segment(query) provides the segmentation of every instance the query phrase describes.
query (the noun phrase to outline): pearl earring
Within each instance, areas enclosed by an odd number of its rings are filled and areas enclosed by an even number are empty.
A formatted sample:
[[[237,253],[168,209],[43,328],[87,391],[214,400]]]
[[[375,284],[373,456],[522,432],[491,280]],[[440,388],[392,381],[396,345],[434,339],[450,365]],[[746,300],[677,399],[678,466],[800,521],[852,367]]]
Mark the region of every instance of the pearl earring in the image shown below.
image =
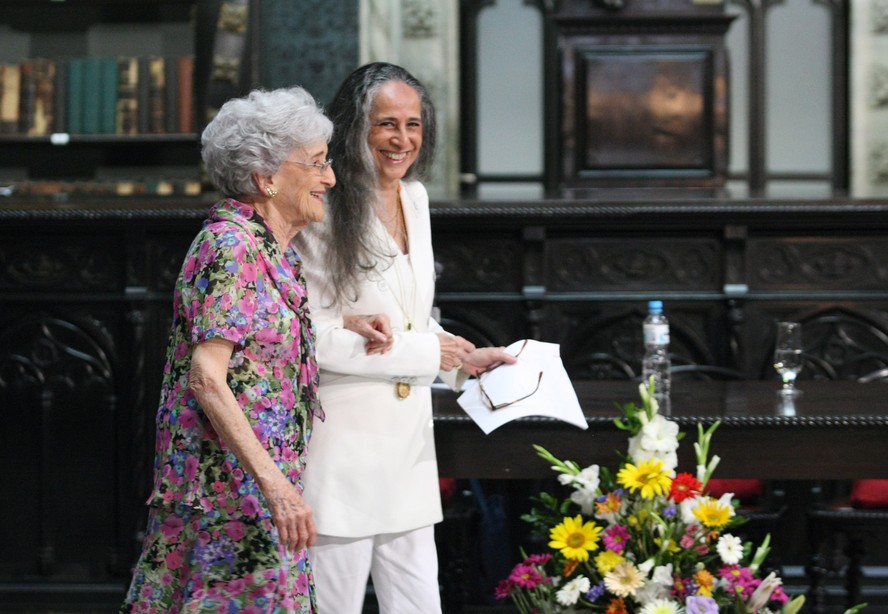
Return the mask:
[[[278,193],[278,191],[272,188],[267,188],[266,190],[268,197],[273,198],[271,199],[275,198]]]

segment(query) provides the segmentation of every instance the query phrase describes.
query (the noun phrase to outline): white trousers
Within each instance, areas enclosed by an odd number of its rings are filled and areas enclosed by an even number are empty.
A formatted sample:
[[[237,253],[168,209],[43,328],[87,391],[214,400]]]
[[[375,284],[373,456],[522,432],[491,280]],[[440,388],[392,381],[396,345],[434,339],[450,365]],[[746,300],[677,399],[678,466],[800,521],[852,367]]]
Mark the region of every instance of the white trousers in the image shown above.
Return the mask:
[[[433,525],[407,532],[384,534],[362,538],[346,538],[318,535],[315,545],[309,551],[313,569],[318,603],[318,614],[361,614],[369,576],[372,580],[381,614],[440,614],[441,606],[438,579],[438,566]]]

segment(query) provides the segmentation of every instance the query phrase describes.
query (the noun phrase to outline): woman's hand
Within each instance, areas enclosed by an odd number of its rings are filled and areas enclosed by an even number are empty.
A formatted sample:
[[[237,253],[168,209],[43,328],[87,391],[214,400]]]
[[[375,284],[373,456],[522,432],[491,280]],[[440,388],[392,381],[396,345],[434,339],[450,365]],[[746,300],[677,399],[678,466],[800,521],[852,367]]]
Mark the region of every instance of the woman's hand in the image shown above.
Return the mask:
[[[461,337],[447,334],[448,333],[437,333],[439,339],[441,352],[440,369],[444,371],[449,371],[455,368],[461,368],[469,354],[475,350],[475,346],[470,342]]]
[[[462,370],[472,376],[477,376],[489,370],[491,370],[503,364],[513,364],[517,362],[517,358],[506,351],[504,347],[487,347],[476,349],[467,356],[463,362]]]
[[[369,315],[351,315],[343,317],[343,327],[366,338],[365,349],[368,355],[377,354],[384,354],[391,350],[394,340],[389,316],[383,313]]]
[[[316,531],[310,506],[305,502],[295,486],[284,478],[265,493],[274,524],[278,530],[281,542],[291,551],[297,551],[315,544]]]

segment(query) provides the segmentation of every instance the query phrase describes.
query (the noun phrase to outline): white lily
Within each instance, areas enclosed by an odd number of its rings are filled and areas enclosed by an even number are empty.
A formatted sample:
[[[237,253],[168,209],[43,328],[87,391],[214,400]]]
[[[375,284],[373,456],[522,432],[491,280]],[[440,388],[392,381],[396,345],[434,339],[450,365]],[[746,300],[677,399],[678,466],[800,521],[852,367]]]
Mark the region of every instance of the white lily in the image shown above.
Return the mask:
[[[764,578],[759,586],[755,590],[747,603],[748,609],[752,612],[756,612],[766,605],[776,588],[783,583],[777,576],[775,572],[771,572],[768,576]]]

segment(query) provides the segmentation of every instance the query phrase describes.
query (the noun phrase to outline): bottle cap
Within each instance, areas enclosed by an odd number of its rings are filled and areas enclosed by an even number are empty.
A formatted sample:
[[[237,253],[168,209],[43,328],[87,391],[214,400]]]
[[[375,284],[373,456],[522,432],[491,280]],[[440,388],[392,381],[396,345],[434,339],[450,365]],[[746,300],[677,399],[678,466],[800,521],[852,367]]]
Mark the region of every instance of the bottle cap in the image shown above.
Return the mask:
[[[662,301],[658,300],[650,300],[648,303],[648,308],[649,312],[657,314],[662,313],[663,307]]]

